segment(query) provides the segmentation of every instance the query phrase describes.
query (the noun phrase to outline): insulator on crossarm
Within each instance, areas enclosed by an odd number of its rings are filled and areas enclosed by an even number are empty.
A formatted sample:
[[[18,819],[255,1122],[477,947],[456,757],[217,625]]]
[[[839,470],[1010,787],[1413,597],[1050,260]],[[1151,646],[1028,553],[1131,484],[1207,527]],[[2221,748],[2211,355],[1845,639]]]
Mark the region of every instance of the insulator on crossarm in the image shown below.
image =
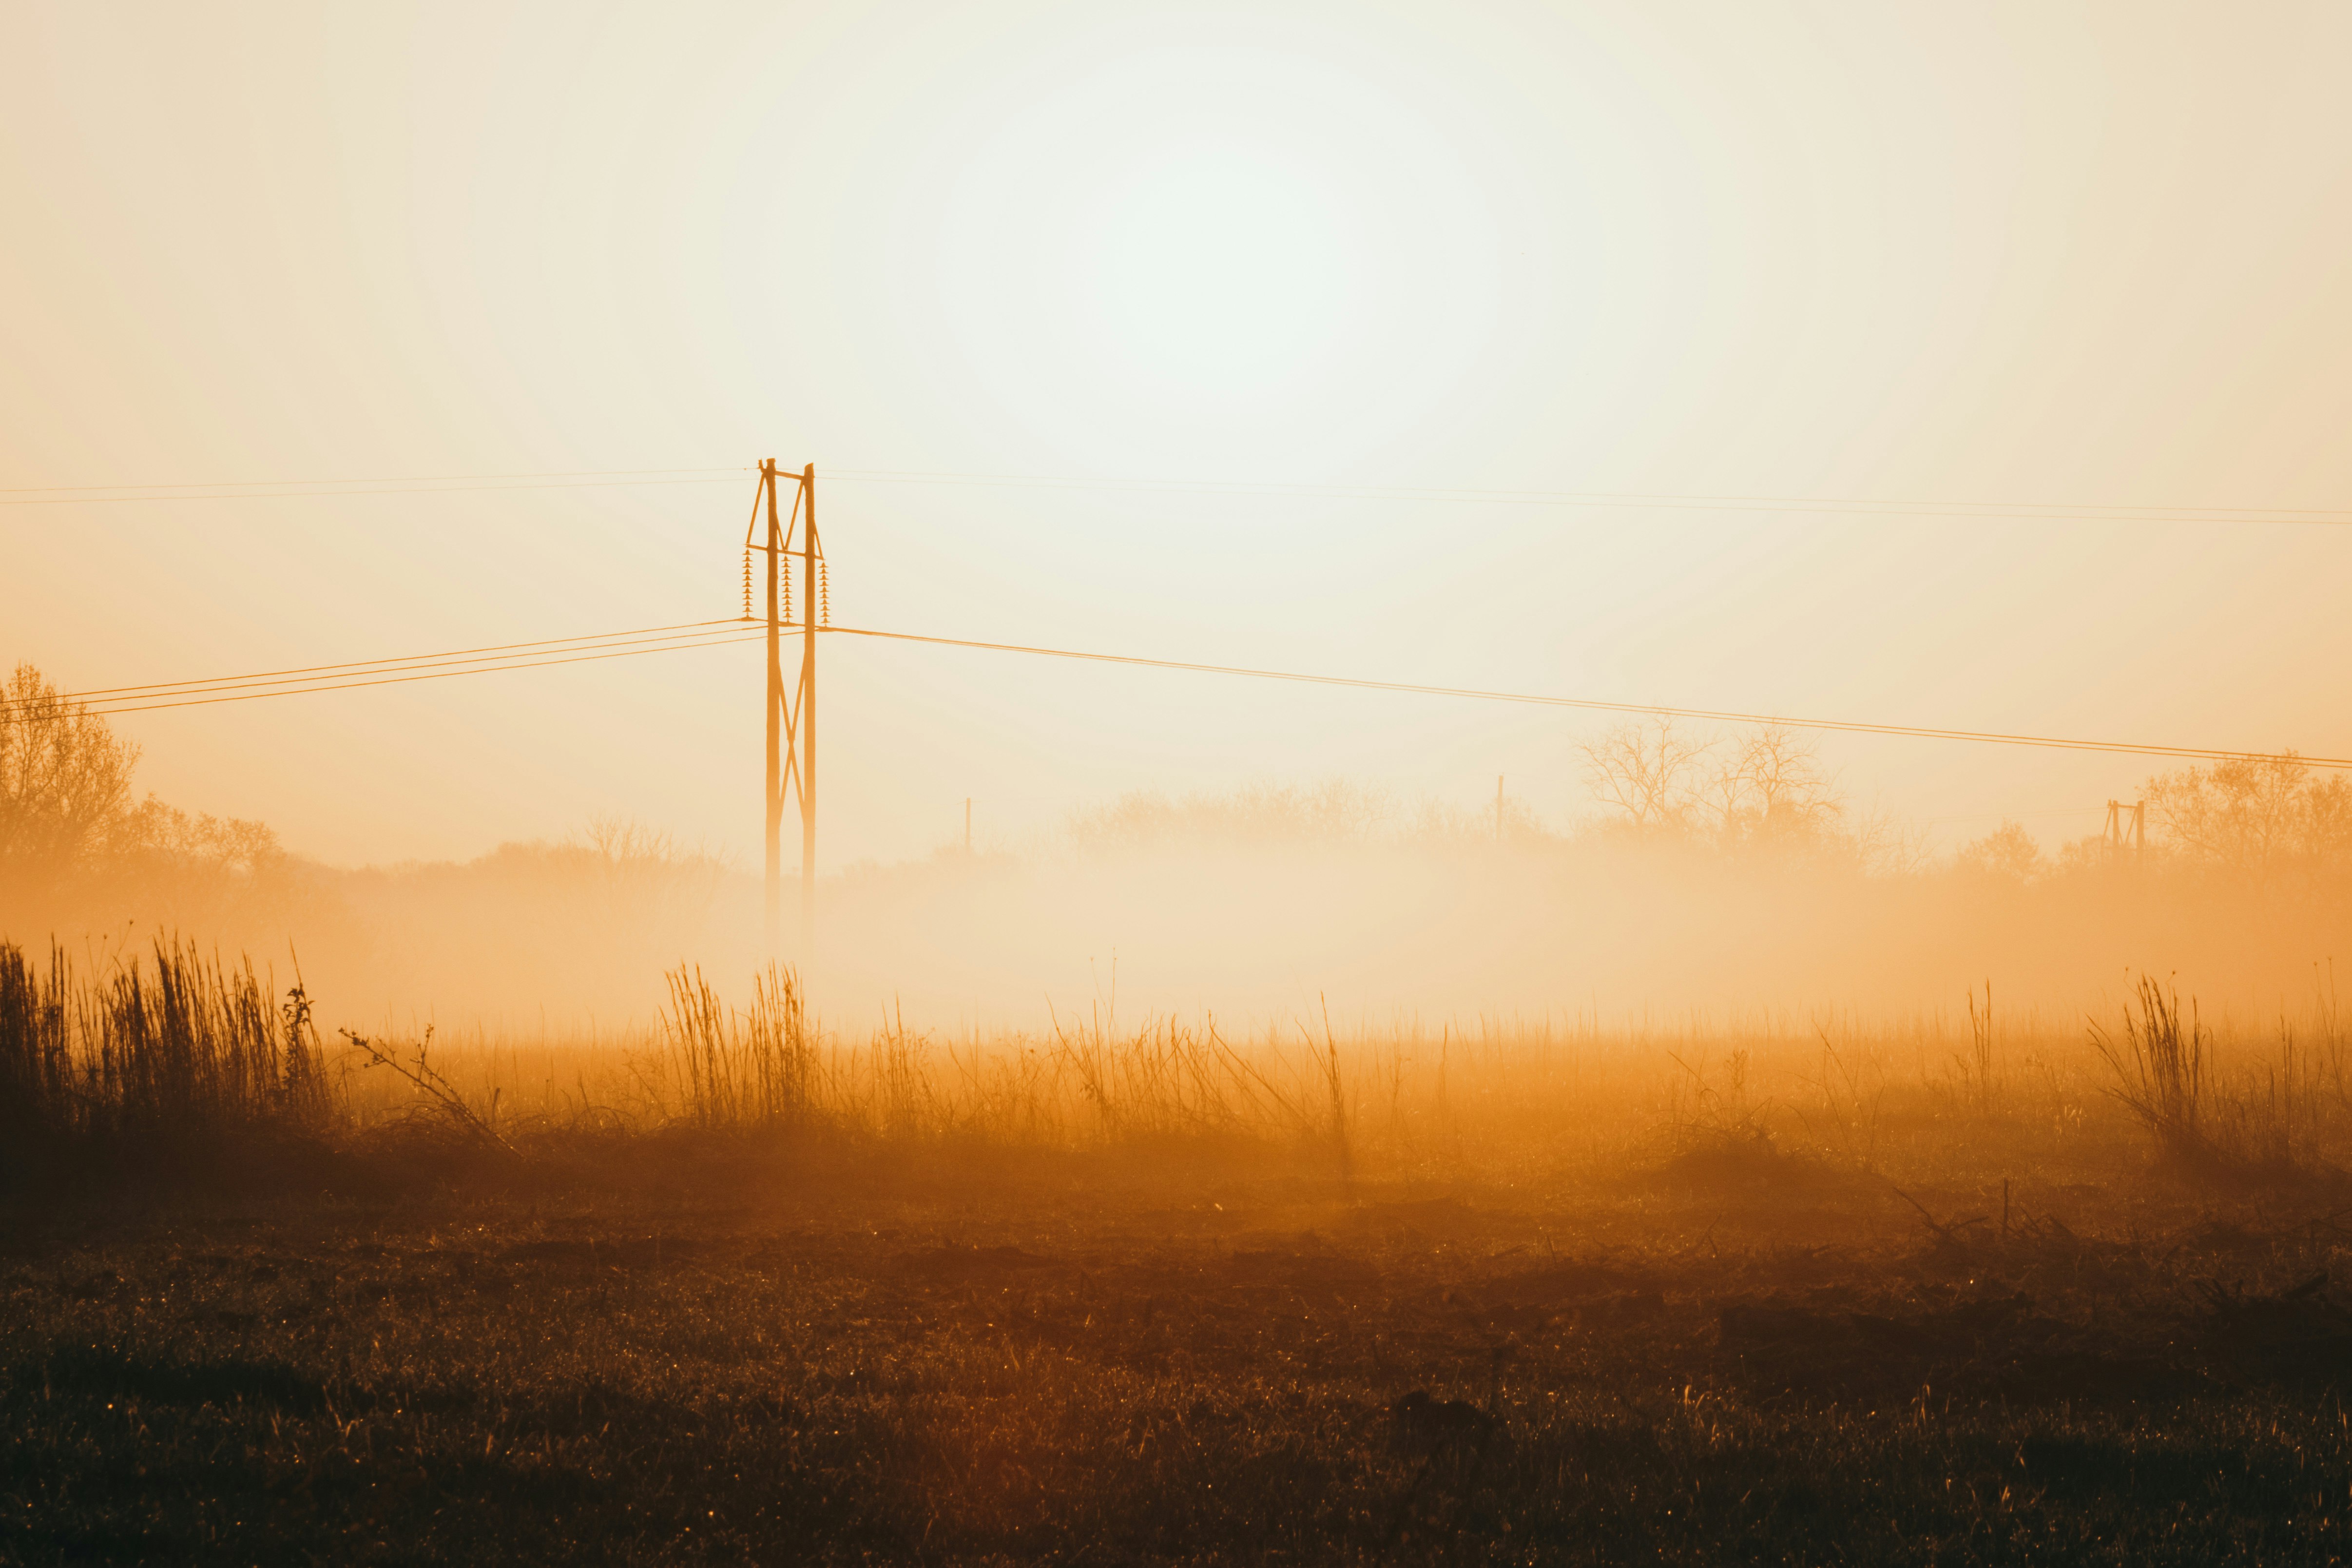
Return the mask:
[[[747,545],[743,556],[742,586],[742,619],[751,619],[752,616],[752,571],[751,548]]]
[[[829,580],[829,564],[821,557],[819,563],[819,584],[821,598],[820,625],[830,626]]]

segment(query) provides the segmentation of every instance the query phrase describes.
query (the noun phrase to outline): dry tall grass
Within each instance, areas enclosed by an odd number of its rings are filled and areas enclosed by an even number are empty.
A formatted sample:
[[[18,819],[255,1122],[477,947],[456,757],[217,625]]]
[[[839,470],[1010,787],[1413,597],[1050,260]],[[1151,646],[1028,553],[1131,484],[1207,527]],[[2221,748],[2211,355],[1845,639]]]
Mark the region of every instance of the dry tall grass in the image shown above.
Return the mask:
[[[824,1025],[789,967],[760,973],[740,1005],[691,967],[669,975],[670,1004],[652,1031],[575,1041],[352,1032],[322,1044],[307,994],[184,945],[162,944],[143,957],[81,975],[60,950],[40,963],[0,944],[0,1140],[16,1179],[68,1152],[127,1172],[291,1142],[362,1151],[421,1134],[520,1159],[581,1137],[698,1136],[777,1146],[833,1141],[1272,1159],[1339,1184],[1405,1173],[1680,1169],[1698,1180],[1807,1169],[1863,1174],[1928,1168],[2001,1173],[2112,1158],[2137,1132],[2165,1165],[2191,1179],[2308,1180],[2352,1161],[2352,1045],[2326,996],[2310,1019],[2260,1031],[2215,1028],[2169,990],[2144,982],[2111,1026],[2004,1016],[1997,1038],[1988,998],[1957,1013],[1881,1024],[1835,1016],[1687,1019],[1611,1029],[1588,1017],[1335,1028],[1328,1016],[1234,1039],[1211,1017],[1120,1024],[1108,1005],[1030,1034],[941,1036],[887,1016],[862,1032]]]
[[[29,963],[17,946],[0,943],[0,1131],[5,1131],[4,1160],[22,1164],[69,1145],[106,1149],[119,1161],[139,1163],[191,1151],[218,1149],[255,1134],[323,1131],[334,1112],[309,1001],[298,984],[280,999],[247,961],[235,967],[190,945],[159,942],[146,959],[131,956],[94,979],[78,980],[63,950],[52,948],[47,963]]]

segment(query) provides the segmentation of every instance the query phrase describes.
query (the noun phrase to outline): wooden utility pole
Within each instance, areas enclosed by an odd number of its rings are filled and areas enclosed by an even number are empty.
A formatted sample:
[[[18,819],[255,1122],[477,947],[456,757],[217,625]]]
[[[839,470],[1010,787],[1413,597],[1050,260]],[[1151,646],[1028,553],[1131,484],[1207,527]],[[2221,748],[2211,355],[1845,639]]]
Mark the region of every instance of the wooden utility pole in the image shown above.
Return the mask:
[[[765,713],[766,761],[764,807],[765,932],[767,952],[772,957],[778,947],[781,915],[781,829],[782,811],[782,736],[785,700],[781,664],[781,626],[778,595],[782,542],[777,495],[777,466],[772,458],[761,461],[761,470],[767,524],[767,675]]]
[[[814,963],[815,932],[814,900],[816,868],[816,658],[818,621],[825,606],[821,599],[818,568],[819,552],[814,463],[805,464],[802,477],[803,590],[801,612],[803,637],[799,722],[803,750],[800,776],[803,833],[801,959],[804,965]],[[774,503],[772,487],[770,506],[772,519]]]
[[[2111,798],[2107,803],[2107,818],[2105,837],[2111,858],[2119,858],[2127,845],[2131,850],[2136,864],[2145,859],[2145,800],[2127,805]]]
[[[815,635],[826,615],[822,548],[815,530],[814,464],[806,465],[796,478],[796,498],[788,521],[779,497],[783,474],[774,458],[760,463],[761,482],[745,542],[746,550],[763,550],[769,561],[766,594],[768,668],[765,707],[766,784],[764,802],[765,934],[771,957],[781,952],[782,822],[787,788],[798,795],[803,833],[801,962],[813,957],[815,818]],[[788,697],[782,670],[782,632],[795,623],[803,632],[803,661],[797,685]],[[790,561],[794,529],[800,529],[804,589],[798,623],[792,618]],[[751,542],[763,505],[766,515],[766,542],[757,547]]]

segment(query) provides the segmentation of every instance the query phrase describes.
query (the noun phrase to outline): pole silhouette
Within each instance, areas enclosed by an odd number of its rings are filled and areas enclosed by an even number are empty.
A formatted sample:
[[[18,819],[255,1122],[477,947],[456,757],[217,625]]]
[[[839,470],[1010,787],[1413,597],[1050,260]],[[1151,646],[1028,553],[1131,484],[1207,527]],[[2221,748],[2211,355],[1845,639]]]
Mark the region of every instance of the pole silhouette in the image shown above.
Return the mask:
[[[765,498],[767,531],[766,617],[767,678],[765,709],[766,766],[764,805],[765,937],[767,952],[772,957],[779,942],[781,916],[781,832],[782,810],[782,731],[785,700],[781,664],[781,626],[778,599],[778,577],[782,542],[776,490],[777,478],[775,460],[771,458],[761,460],[761,484]]]
[[[799,723],[803,751],[800,779],[803,830],[801,959],[804,966],[813,963],[815,935],[814,897],[816,868],[816,657],[818,620],[824,608],[818,577],[819,552],[814,463],[805,464],[802,478],[803,592],[801,611],[803,638]],[[774,506],[772,479],[771,515]]]

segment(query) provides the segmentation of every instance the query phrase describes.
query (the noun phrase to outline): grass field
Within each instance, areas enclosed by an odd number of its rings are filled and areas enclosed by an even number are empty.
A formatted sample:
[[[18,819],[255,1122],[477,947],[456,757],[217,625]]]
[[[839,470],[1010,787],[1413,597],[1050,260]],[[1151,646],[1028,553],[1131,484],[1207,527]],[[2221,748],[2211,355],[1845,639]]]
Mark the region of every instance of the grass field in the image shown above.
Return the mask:
[[[2352,1321],[2322,1274],[2342,1268],[2346,1237],[2323,1211],[2012,1186],[2010,1222],[1937,1232],[1882,1184],[1757,1175],[1665,1187],[1334,1182],[1244,1171],[1145,1173],[1132,1163],[804,1170],[678,1150],[653,1192],[257,1203],[14,1225],[0,1282],[0,1557],[25,1562],[1245,1561],[2322,1562],[2347,1550],[2352,1448],[2338,1386],[2352,1371]],[[1946,1225],[1999,1203],[1997,1193],[1914,1193]]]
[[[48,1175],[17,1167],[0,1267],[0,1561],[389,1562],[2332,1562],[2352,1551],[2350,1197],[2336,1163],[2347,1113],[2327,1032],[2258,1047],[2207,1037],[2189,1010],[2141,1009],[2096,1039],[2012,1040],[1998,1028],[1776,1038],[1313,1037],[1213,1050],[1195,1034],[1094,1028],[980,1052],[890,1030],[851,1049],[774,998],[707,1015],[685,978],[667,1035],[517,1108],[492,1109],[494,1051],[446,1049],[419,1079],[323,1054],[286,1069],[287,1013],[183,1005],[183,1050],[248,1079],[244,1122],[225,1089],[204,1100],[228,1143],[142,1158],[134,1095],[100,1105],[84,1073],[75,1134],[50,1131]],[[69,1051],[137,1032],[85,990]],[[170,1079],[121,1046],[114,1082]],[[174,990],[236,999],[234,973]]]

